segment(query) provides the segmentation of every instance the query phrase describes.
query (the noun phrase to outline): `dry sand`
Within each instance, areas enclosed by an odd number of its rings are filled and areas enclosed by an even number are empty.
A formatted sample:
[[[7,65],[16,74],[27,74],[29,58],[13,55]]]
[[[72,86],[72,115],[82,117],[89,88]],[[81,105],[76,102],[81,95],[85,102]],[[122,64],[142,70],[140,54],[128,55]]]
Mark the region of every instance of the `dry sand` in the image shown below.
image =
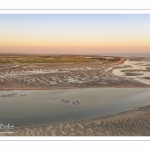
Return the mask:
[[[84,104],[87,104],[91,107],[88,108],[104,107],[110,101],[117,102],[112,105],[105,108],[111,108],[107,112],[108,115],[104,117],[100,117],[102,112],[98,112],[97,119],[95,115],[91,117],[96,119],[88,119],[83,120],[81,117],[80,121],[66,121],[62,123],[52,123],[46,124],[44,121],[44,124],[40,124],[21,127],[15,127],[15,129],[10,131],[15,133],[0,132],[0,136],[145,136],[150,135],[150,104],[149,106],[150,96],[149,89],[140,88],[142,89],[118,89],[118,94],[116,89],[109,89],[109,96],[107,89],[99,89],[101,90],[95,89],[85,89],[81,92],[83,95],[76,94],[74,90],[68,90],[72,93],[69,97],[73,100],[73,96],[77,96],[82,97],[81,102],[82,106],[74,106],[69,104],[65,104],[61,103],[56,99],[55,104],[57,103],[62,107],[59,107],[59,112],[63,110],[63,111],[67,111],[68,108],[71,112],[75,111],[82,111],[79,109],[84,109],[83,105],[85,105],[86,111],[88,107]],[[1,105],[7,104],[8,107],[10,102],[14,109],[19,108],[17,105],[22,101],[24,105],[20,105],[20,112],[16,111],[16,113],[20,116],[22,112],[24,116],[25,114],[24,112],[29,113],[25,115],[32,115],[37,114],[38,111],[35,113],[31,104],[27,99],[25,103],[25,97],[32,95],[34,92],[39,93],[36,98],[29,101],[34,102],[33,106],[37,108],[36,102],[42,107],[42,103],[44,102],[44,97],[40,104],[37,98],[38,96],[41,100],[40,96],[42,91],[24,91],[24,93],[29,95],[19,97],[17,96],[22,94],[21,92],[17,95],[16,100],[14,96],[13,97],[9,97],[5,99],[1,99]],[[87,93],[91,90],[95,97],[97,92],[100,94],[103,101],[100,106],[96,100],[98,100],[99,95],[91,102],[90,97]],[[44,108],[46,115],[48,112],[48,110],[52,112],[52,107],[54,107],[56,112],[56,106],[51,103],[46,103],[45,102]],[[62,95],[67,95],[62,91],[55,91],[57,93],[51,97],[61,99]],[[115,105],[116,115],[112,115],[113,113],[108,113]],[[3,95],[10,95],[12,91],[2,91]],[[125,108],[121,111],[125,111],[127,112],[117,114],[122,107],[121,103]],[[136,107],[131,111],[127,111],[129,107]],[[10,110],[10,115],[13,116],[15,112]],[[85,94],[89,99],[83,99]],[[44,96],[47,97],[46,93],[49,92],[44,91]],[[113,99],[110,100],[110,94]],[[50,110],[50,105],[47,104],[51,104],[52,106]],[[139,107],[144,105],[147,107]],[[26,102],[29,106],[26,106]],[[116,104],[120,105],[116,107]],[[23,111],[24,109],[29,111]],[[77,120],[74,117],[73,120]],[[6,112],[9,113],[8,110]],[[41,114],[39,111],[39,115]],[[4,114],[6,117],[6,113]],[[30,107],[33,109],[28,108]],[[52,93],[53,91],[50,91]],[[60,108],[63,107],[63,109]],[[92,94],[91,97],[92,99]],[[121,100],[122,97],[122,102]],[[127,106],[128,103],[128,108]]]
[[[126,58],[122,58],[118,61],[107,65],[110,66],[119,65],[124,63],[127,59]]]
[[[32,126],[20,127],[15,127],[14,131],[13,129],[12,132],[14,133],[1,132],[0,135],[3,136],[146,136],[150,135],[150,105],[147,105],[149,106],[139,108],[135,108],[135,110],[130,111],[110,116],[98,118],[86,120],[68,122],[51,124],[36,125]],[[130,81],[117,77],[114,78],[110,72],[109,77],[109,79],[115,81],[115,84],[110,86],[112,87],[119,87],[118,83],[120,82],[121,85],[129,87],[131,86],[136,87],[141,86],[141,87],[145,85],[145,84],[134,82],[131,79]],[[125,59],[121,59],[119,62],[112,64],[113,66],[118,65],[124,63]],[[44,88],[49,89],[53,86],[49,87],[44,87],[37,85],[42,89]],[[104,78],[105,83],[106,81],[110,84],[109,80],[106,78]],[[103,79],[103,71],[101,72],[102,76],[98,78]],[[60,85],[56,85],[56,89],[61,86]],[[105,88],[105,85],[98,85],[99,87],[104,86]],[[32,87],[24,87],[27,88],[31,88],[32,90]],[[89,74],[90,70],[86,73]],[[5,87],[1,88],[5,90]],[[13,89],[17,89],[17,87],[13,86],[16,87]],[[18,89],[20,89],[19,85]],[[94,85],[89,85],[92,86]],[[34,86],[33,89],[35,88]],[[116,85],[117,82],[117,86]]]
[[[54,124],[49,124],[33,126],[28,127],[16,128],[12,131],[15,133],[1,133],[1,136],[146,136],[150,135],[150,107],[148,104],[148,106],[140,108],[138,108],[132,111],[126,112],[111,116],[87,120],[70,122]]]

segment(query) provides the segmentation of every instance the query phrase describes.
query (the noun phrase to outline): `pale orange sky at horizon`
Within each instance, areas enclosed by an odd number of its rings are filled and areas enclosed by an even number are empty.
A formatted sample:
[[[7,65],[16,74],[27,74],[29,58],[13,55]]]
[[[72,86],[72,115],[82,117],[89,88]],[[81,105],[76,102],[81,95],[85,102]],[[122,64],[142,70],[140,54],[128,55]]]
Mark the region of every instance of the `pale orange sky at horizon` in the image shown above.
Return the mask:
[[[107,47],[109,48],[103,47],[71,47],[63,47],[65,48],[56,47],[58,48],[54,47],[0,47],[1,51],[0,53],[24,53],[33,54],[31,53],[38,54],[113,54],[114,52],[120,54],[120,50],[122,54],[141,54],[146,53],[144,54],[149,54],[149,47],[135,47],[137,48],[131,47]]]
[[[80,14],[76,15],[72,14],[60,15],[59,14],[53,15],[52,14],[46,15],[47,14],[40,15],[36,14],[20,15],[4,15],[0,14],[0,53],[53,53],[78,54],[82,53],[86,54],[111,53],[150,53],[150,29],[149,31],[150,23],[150,15],[137,15],[130,14],[126,15],[120,14],[109,14],[90,14]]]

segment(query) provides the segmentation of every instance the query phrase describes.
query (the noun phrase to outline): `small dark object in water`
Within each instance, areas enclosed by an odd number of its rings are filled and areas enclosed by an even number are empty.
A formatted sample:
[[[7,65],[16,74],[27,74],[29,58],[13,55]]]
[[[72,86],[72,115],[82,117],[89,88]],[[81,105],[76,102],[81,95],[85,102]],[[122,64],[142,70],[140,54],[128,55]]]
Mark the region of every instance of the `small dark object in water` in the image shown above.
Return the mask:
[[[69,100],[63,99],[59,102],[66,103],[71,103],[71,102],[70,98]],[[75,105],[80,105],[82,103],[79,101],[73,101],[72,104]]]
[[[73,103],[71,104],[78,105],[82,103],[78,101],[74,101],[75,102],[71,102]]]
[[[69,100],[62,99],[61,102],[65,103],[69,103],[70,102],[70,98]]]

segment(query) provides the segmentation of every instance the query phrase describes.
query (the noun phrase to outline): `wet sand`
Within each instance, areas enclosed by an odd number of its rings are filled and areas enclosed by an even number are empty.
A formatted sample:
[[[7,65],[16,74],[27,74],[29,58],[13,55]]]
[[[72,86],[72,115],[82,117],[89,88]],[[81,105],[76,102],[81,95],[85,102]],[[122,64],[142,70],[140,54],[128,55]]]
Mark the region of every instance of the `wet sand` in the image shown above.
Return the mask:
[[[122,65],[126,59],[125,58],[121,58],[118,62],[113,63],[95,62],[85,63],[81,63],[47,64],[12,64],[4,66],[0,65],[0,90],[13,90],[17,89],[24,90],[31,90],[38,89],[36,90],[59,89],[80,88],[84,88],[84,87],[88,88],[97,87],[101,88],[102,87],[150,87],[148,84],[146,84],[139,82],[135,82],[135,80],[123,75],[118,76],[120,75],[114,73],[114,69],[115,70],[120,72],[120,69],[124,69],[124,65],[122,68],[119,68],[119,65]]]
[[[59,82],[54,85],[46,85],[49,83],[48,76],[41,74],[41,68],[39,68],[40,74],[36,74],[38,80],[36,81],[35,85],[31,83],[25,84],[28,80],[20,78],[22,76],[18,76],[12,80],[12,88],[10,85],[10,80],[5,77],[3,83],[7,86],[1,86],[1,91],[7,89],[10,93],[12,89],[13,90],[22,90],[20,89],[28,90],[32,90],[26,95],[21,96],[18,94],[9,94],[7,99],[0,100],[2,102],[1,109],[0,118],[7,115],[12,118],[13,122],[15,120],[13,117],[24,118],[20,115],[22,114],[26,117],[30,117],[31,124],[27,126],[26,123],[23,127],[15,126],[15,130],[12,130],[13,133],[0,132],[0,136],[146,136],[150,135],[150,100],[149,96],[141,99],[140,95],[135,94],[140,94],[140,90],[145,90],[145,92],[149,92],[149,88],[138,88],[141,87],[149,87],[149,84],[141,83],[143,82],[133,80],[131,74],[123,75],[113,74],[112,70],[115,69],[120,72],[127,66],[122,65],[126,60],[122,58],[120,61],[116,62],[109,67],[108,65],[95,64],[91,63],[91,66],[83,65],[82,70],[77,66],[82,64],[75,64],[75,66],[71,66],[71,70],[73,75],[70,81],[71,81],[69,85],[60,85]],[[101,92],[108,95],[108,99],[100,95],[99,96],[103,102],[99,106],[97,98],[84,100],[77,99],[65,100],[66,104],[61,100],[65,97],[58,96],[59,99],[52,103],[47,99],[43,100],[46,102],[44,105],[38,99],[38,108],[35,102],[40,94],[40,91],[36,98],[31,98],[29,93],[33,90],[54,90],[58,89],[73,90],[80,88],[84,90],[85,87],[94,88],[98,86],[101,90],[110,87],[114,87],[117,89],[113,93],[109,92]],[[68,113],[70,118],[59,122],[55,115],[56,121],[49,122],[48,117],[40,116],[42,112],[46,114],[56,113],[58,108],[63,115],[61,111],[69,111],[80,112],[77,114],[82,114],[80,108],[87,110],[83,115],[93,112],[96,114],[86,117],[72,118],[69,112]],[[123,87],[133,87],[138,90],[136,91],[128,89],[129,90],[128,94],[119,92],[119,90],[125,89]],[[35,125],[31,120],[34,120],[35,116],[36,115],[41,117],[36,120],[42,119],[46,119],[44,121],[38,122]],[[62,74],[62,70],[58,69],[58,73],[53,75],[57,75],[58,79],[64,80],[64,77],[60,76]],[[60,105],[57,109],[53,109],[53,104],[50,111],[49,107],[53,103]],[[85,83],[80,84],[80,79],[85,78]],[[96,107],[101,108],[107,108],[100,111],[97,109],[93,111]],[[27,75],[28,79],[32,79],[36,76]],[[78,100],[81,105],[77,106],[71,104],[76,104]],[[21,67],[20,71],[26,71],[26,68]],[[95,68],[95,72],[93,72],[89,69],[93,69],[95,65],[97,65]],[[88,108],[93,108],[93,110],[87,113]],[[70,67],[70,65],[63,68],[67,70]],[[6,107],[6,103],[9,111],[5,112]],[[110,101],[114,103],[110,106],[108,105]],[[4,98],[8,94],[3,94],[2,98]],[[39,108],[43,111],[34,111]],[[5,74],[1,74],[4,76],[8,74],[5,70]],[[137,101],[134,101],[134,93],[136,98]],[[72,76],[64,72],[65,77],[67,75]],[[91,78],[92,80],[89,85],[88,82]],[[117,110],[111,112],[105,110]],[[85,77],[83,75],[86,74],[90,76]],[[94,92],[90,90],[89,94]],[[148,66],[144,67],[149,70]],[[33,71],[29,69],[27,72]],[[95,74],[95,78],[93,78],[93,74]],[[74,78],[74,75],[79,78]],[[79,95],[79,92],[74,95]],[[130,75],[129,79],[126,78]],[[100,80],[95,79],[98,77]],[[80,72],[77,75],[76,72]],[[84,70],[85,66],[87,68]],[[14,84],[13,80],[16,82]],[[131,101],[132,103],[127,103]],[[106,114],[102,112],[107,112]],[[120,86],[122,89],[119,89]],[[13,107],[13,110],[10,109]],[[48,69],[46,68],[44,71]],[[118,92],[119,94],[117,98]],[[28,102],[28,106],[26,105]],[[46,105],[49,103],[50,105]]]
[[[78,89],[53,90],[22,90],[4,91],[0,91],[0,122],[6,124],[10,123],[11,124],[15,124],[15,127],[19,126],[32,125],[36,125],[46,123],[54,123],[72,121],[78,120],[89,119],[97,117],[101,117],[103,116],[116,114],[124,111],[131,110],[135,107],[139,107],[150,104],[150,88],[119,88],[121,89],[115,88],[87,88],[83,89],[78,88]]]
[[[134,61],[134,59],[132,60],[133,59],[128,59],[122,64],[118,65],[113,69],[113,73],[118,76],[127,78],[131,80],[131,81],[135,80],[134,81],[149,85],[150,85],[150,82],[148,78],[149,78],[150,74],[149,69],[148,69],[150,64],[150,60],[149,59],[145,59],[144,61],[144,59],[141,61],[137,60],[139,61]]]
[[[70,122],[53,124],[49,124],[32,126],[23,127],[19,128],[15,128],[15,130],[11,131],[15,133],[0,133],[1,136],[149,136],[150,134],[150,105],[147,105],[149,106],[138,108],[134,110],[122,113],[116,115],[99,118],[88,120]]]

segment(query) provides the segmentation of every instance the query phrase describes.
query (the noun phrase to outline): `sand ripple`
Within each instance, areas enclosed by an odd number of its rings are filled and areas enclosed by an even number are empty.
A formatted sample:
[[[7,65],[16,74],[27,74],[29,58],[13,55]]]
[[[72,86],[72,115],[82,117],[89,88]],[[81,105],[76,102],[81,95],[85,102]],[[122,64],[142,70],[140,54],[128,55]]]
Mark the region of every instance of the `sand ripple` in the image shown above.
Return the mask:
[[[116,115],[93,119],[91,120],[87,120],[71,122],[54,124],[44,125],[40,125],[27,127],[15,128],[14,133],[8,133],[4,134],[1,133],[2,136],[8,136],[6,135],[13,136],[146,136],[150,135],[150,105],[145,107],[135,109],[135,110],[122,113]]]

